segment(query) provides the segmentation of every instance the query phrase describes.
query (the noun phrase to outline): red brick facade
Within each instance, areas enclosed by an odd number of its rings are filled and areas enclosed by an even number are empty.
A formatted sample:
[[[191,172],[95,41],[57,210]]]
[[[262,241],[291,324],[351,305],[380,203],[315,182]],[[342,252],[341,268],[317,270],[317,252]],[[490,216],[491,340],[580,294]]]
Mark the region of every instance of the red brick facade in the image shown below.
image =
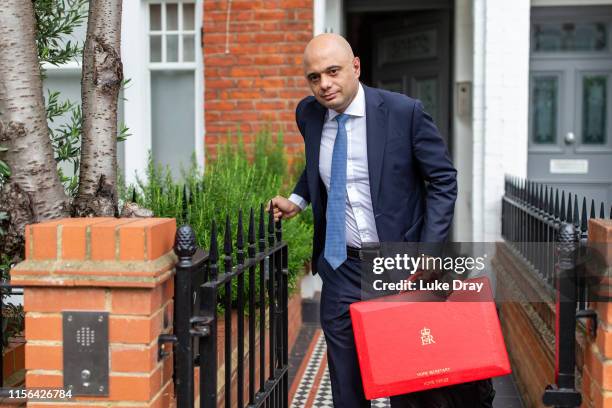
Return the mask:
[[[231,10],[228,15],[228,0],[204,0],[203,30],[206,148],[209,153],[212,146],[225,142],[229,130],[234,135],[239,127],[248,145],[257,131],[267,126],[274,132],[282,130],[289,153],[303,149],[303,142],[295,123],[295,108],[300,99],[310,94],[303,75],[302,66],[302,52],[313,31],[313,0],[234,0],[231,4]]]

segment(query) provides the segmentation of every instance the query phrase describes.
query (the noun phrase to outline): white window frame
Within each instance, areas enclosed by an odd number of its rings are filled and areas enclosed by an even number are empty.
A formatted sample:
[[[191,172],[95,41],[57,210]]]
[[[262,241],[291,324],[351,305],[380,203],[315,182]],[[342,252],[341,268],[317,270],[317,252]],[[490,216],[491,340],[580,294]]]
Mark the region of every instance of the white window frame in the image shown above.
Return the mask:
[[[125,173],[126,184],[136,184],[136,175],[142,180],[146,180],[145,173],[149,151],[152,149],[152,139],[151,118],[152,112],[151,89],[151,71],[160,70],[189,70],[194,72],[194,102],[195,106],[194,129],[194,144],[197,162],[201,169],[204,165],[204,135],[203,86],[203,62],[201,45],[201,30],[203,18],[203,0],[188,1],[176,0],[143,0],[125,2],[122,23],[123,38],[129,38],[131,42],[122,44],[122,58],[124,62],[124,77],[132,79],[124,92],[125,98],[125,121],[132,135],[125,142]],[[195,11],[194,36],[196,45],[194,62],[151,63],[149,44],[149,4],[185,3],[194,3]],[[182,57],[182,42],[179,42],[179,58]],[[165,52],[165,45],[162,41],[162,52]]]

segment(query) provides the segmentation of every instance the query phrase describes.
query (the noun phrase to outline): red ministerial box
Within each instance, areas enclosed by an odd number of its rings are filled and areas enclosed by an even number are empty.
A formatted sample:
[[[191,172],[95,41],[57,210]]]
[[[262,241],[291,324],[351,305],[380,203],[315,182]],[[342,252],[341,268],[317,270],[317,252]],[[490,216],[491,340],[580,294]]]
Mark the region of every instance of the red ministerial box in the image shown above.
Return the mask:
[[[462,281],[466,283],[483,284],[481,291],[455,290],[446,301],[431,301],[431,294],[423,291],[408,292],[368,301],[357,302],[350,305],[350,311],[366,399],[372,399],[408,393],[509,374],[511,369],[488,279],[483,277]]]

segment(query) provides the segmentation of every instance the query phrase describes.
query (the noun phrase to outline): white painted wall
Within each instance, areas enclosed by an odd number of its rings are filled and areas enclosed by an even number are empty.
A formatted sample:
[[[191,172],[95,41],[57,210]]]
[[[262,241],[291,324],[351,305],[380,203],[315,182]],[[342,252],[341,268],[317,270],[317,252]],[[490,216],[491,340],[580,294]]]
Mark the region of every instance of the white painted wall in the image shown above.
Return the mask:
[[[473,132],[472,216],[473,220],[472,241],[495,241],[500,239],[500,219],[504,174],[509,173],[519,176],[525,176],[527,168],[527,138],[530,4],[529,0],[519,0],[499,2],[489,2],[485,0],[474,0],[473,14],[474,28],[474,97],[473,101],[474,111],[472,123]]]
[[[342,0],[325,0],[325,15],[324,32],[331,32],[339,34],[343,36],[345,35],[345,28],[344,9]]]
[[[456,0],[455,4],[454,27],[454,43],[453,90],[454,110],[452,114],[453,154],[453,162],[458,171],[458,196],[456,205],[453,229],[453,240],[459,242],[469,242],[472,238],[472,165],[472,146],[473,142],[472,127],[472,115],[459,115],[458,91],[457,84],[461,82],[473,82],[473,55],[474,51],[473,36],[474,27],[473,20],[473,0]]]
[[[147,3],[140,1],[128,1],[123,3],[122,28],[122,42],[121,49],[124,72],[124,77],[130,79],[130,83],[124,90],[124,96],[126,100],[124,104],[125,121],[130,130],[131,135],[125,140],[125,177],[126,185],[135,184],[136,180],[136,174],[143,178],[147,162],[148,151],[151,149],[150,124],[148,113],[150,109],[150,71],[146,69],[148,58],[148,46],[146,32],[146,11]]]
[[[313,0],[313,36],[319,35],[325,32],[325,26],[326,4],[326,0]]]
[[[535,7],[540,6],[575,6],[598,5],[608,5],[612,4],[612,0],[532,0],[531,5]]]

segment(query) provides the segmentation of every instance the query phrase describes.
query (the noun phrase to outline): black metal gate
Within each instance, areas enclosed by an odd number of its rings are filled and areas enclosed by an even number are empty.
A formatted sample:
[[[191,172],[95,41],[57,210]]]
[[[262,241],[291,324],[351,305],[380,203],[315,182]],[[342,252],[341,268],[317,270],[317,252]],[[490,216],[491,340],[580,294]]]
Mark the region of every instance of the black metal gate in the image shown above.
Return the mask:
[[[238,219],[234,253],[230,219],[226,217],[222,249],[217,240],[217,227],[214,220],[211,227],[210,249],[206,251],[197,247],[195,233],[189,225],[178,228],[174,248],[178,258],[175,283],[175,312],[174,335],[160,335],[160,358],[164,358],[163,343],[168,342],[176,343],[174,380],[178,408],[194,407],[194,387],[199,387],[200,407],[212,408],[218,405],[218,372],[220,368],[217,353],[219,308],[224,308],[224,401],[219,402],[220,407],[274,407],[283,408],[288,406],[288,292],[288,248],[282,237],[281,222],[275,223],[270,212],[266,228],[264,209],[261,205],[256,229],[254,210],[250,209],[246,246],[242,212],[238,213]],[[232,310],[236,311],[237,341],[236,382],[232,388],[233,361],[232,356]],[[194,366],[200,369],[199,384],[194,384]],[[245,318],[249,318],[245,334]],[[249,371],[245,380],[245,365]]]

